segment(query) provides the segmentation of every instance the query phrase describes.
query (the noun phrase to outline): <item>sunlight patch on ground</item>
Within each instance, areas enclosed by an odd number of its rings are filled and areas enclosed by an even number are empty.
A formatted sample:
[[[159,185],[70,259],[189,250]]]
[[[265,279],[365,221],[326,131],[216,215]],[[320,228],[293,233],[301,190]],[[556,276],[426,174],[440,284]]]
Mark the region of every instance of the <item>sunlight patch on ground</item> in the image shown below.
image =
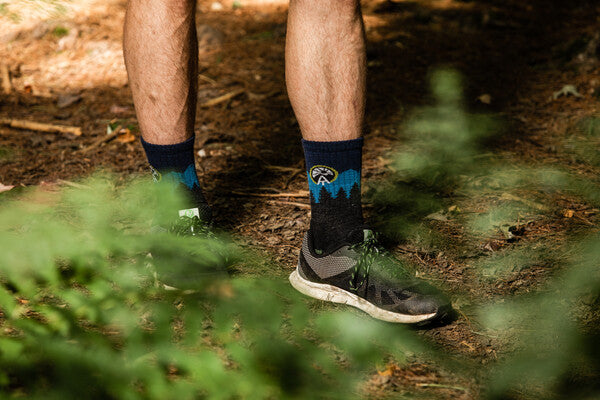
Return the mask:
[[[49,95],[53,92],[74,89],[82,89],[103,86],[122,87],[127,81],[122,52],[121,35],[126,1],[122,0],[81,0],[59,3],[62,8],[57,9],[54,5],[21,0],[9,0],[8,10],[18,14],[22,20],[16,23],[4,17],[0,19],[2,26],[0,30],[0,57],[13,69],[18,68],[20,72],[13,80],[12,84],[18,90],[29,90],[38,95]],[[93,26],[102,26],[103,30],[93,29]]]
[[[61,20],[68,20],[73,19],[79,16],[91,15],[116,3],[121,3],[121,1],[115,0],[104,1],[100,0],[48,1],[16,0],[3,0],[2,5],[4,12],[0,14],[0,35],[5,35],[18,33],[35,28],[38,24],[46,21]]]

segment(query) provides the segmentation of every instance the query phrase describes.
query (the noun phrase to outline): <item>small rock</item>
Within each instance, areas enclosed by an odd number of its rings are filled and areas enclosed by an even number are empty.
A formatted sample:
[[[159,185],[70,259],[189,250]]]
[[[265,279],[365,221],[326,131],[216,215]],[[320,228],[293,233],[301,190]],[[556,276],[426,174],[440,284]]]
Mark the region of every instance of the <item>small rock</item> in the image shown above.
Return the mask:
[[[211,11],[220,11],[224,9],[224,7],[221,3],[217,2],[213,2],[211,5]]]

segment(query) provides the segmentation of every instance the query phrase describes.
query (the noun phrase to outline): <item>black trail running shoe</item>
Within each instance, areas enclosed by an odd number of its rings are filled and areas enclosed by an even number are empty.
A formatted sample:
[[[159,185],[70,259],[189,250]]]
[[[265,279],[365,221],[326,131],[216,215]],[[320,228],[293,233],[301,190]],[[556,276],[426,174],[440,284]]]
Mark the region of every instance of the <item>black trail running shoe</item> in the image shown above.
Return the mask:
[[[372,231],[364,228],[362,241],[352,243],[350,239],[336,249],[318,255],[313,246],[310,231],[305,234],[297,268],[289,277],[292,286],[303,294],[322,300],[354,306],[381,320],[399,323],[416,323],[444,317],[451,309],[449,300],[433,287],[410,276],[399,262],[379,245]],[[361,232],[354,231],[348,238],[354,237]]]

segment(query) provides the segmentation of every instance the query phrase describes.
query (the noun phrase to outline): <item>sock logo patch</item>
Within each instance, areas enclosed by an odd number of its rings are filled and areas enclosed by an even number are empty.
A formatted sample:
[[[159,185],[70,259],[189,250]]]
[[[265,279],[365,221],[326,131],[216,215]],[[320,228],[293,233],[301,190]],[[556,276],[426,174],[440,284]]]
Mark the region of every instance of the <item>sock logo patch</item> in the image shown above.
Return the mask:
[[[329,184],[335,181],[338,176],[338,172],[334,169],[330,167],[322,165],[315,165],[309,170],[309,175],[313,183],[317,185],[322,185]]]
[[[306,172],[309,178],[309,188],[312,198],[316,203],[320,203],[324,195],[330,199],[342,198],[349,199],[353,192],[358,192],[358,196],[360,196],[360,171],[350,169],[337,174],[332,174],[335,178],[330,180],[327,178],[332,178],[330,174],[313,176],[312,169]]]

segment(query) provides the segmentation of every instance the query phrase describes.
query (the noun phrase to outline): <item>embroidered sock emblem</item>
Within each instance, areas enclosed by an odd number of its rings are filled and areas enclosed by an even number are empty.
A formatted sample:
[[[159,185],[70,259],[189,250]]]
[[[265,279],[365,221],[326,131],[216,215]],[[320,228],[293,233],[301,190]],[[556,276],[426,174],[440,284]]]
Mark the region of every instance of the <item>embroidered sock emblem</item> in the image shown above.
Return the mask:
[[[334,169],[330,167],[322,165],[314,165],[310,170],[310,175],[311,179],[315,184],[319,185],[323,185],[331,183],[336,180],[338,176],[338,172]]]

